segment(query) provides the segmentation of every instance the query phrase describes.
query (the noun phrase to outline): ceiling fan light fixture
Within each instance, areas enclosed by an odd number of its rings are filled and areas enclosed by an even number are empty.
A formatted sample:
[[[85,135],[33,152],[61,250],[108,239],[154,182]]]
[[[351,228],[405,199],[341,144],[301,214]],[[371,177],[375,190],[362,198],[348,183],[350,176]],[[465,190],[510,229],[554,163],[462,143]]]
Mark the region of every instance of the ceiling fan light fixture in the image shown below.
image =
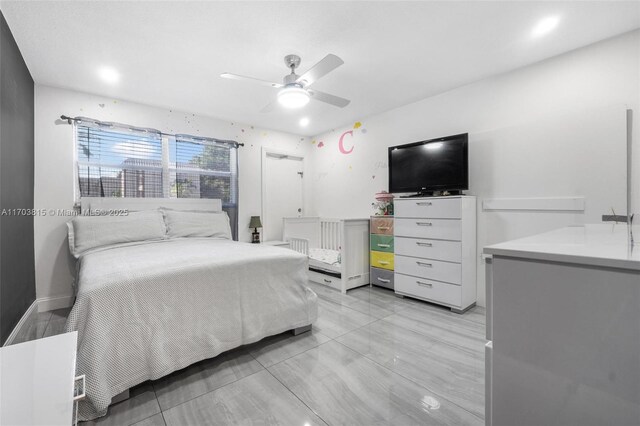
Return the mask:
[[[296,85],[293,85],[282,88],[278,93],[278,100],[281,105],[286,108],[293,109],[300,108],[306,105],[310,100],[310,95],[307,90],[303,88]]]

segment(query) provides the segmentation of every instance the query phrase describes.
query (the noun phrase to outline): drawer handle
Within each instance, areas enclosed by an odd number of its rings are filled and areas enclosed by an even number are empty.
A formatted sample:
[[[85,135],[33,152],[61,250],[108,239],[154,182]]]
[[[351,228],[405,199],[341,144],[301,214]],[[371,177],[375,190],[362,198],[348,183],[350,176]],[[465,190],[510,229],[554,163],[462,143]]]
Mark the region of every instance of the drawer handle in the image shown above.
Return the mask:
[[[378,281],[385,283],[390,283],[390,280],[389,279],[385,279],[378,277]]]
[[[332,281],[327,279],[324,279],[324,282],[327,283],[332,283]]]
[[[75,389],[74,390],[74,395],[73,400],[76,401],[83,399],[86,396],[85,391],[85,375],[81,375],[79,376],[74,378],[74,388],[75,388],[75,383],[79,381],[81,382],[81,388],[77,388],[78,390],[76,395]]]
[[[387,261],[378,261],[379,264],[384,265],[388,265],[391,263]]]
[[[430,263],[428,263],[417,261],[416,262],[419,266],[428,267],[432,267],[434,266]]]
[[[433,244],[431,243],[420,242],[416,242],[416,243],[418,246],[429,247],[433,247]]]
[[[426,287],[430,288],[433,287],[433,284],[429,283],[425,283],[420,281],[416,281],[416,283],[420,286]]]
[[[377,244],[378,247],[386,248],[390,248],[390,245],[388,244]]]
[[[417,202],[415,203],[419,206],[431,206],[432,204],[432,202]]]
[[[415,223],[419,226],[431,226],[434,225],[430,222],[417,222]]]
[[[379,226],[376,228],[379,230],[389,230],[390,228],[391,227]]]

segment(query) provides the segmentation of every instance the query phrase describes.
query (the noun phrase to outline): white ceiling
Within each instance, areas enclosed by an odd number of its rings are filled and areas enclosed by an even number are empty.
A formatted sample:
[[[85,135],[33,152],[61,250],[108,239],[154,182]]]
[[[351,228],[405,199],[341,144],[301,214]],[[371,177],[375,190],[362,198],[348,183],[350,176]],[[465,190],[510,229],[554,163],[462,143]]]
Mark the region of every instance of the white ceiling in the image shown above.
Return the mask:
[[[309,136],[496,74],[511,70],[640,27],[640,2],[396,2],[176,2],[154,1],[121,2],[101,1],[4,1],[0,5],[36,82],[191,112]],[[314,88],[351,99],[351,104],[343,109],[313,101],[301,110],[260,113],[261,109],[275,98],[276,90],[219,78],[219,73],[230,72],[279,82],[287,72],[282,58],[292,52],[302,57],[301,73],[330,52],[340,56],[346,63],[316,83]],[[540,19],[557,14],[561,20],[556,30],[542,38],[533,39],[530,32]],[[112,66],[122,74],[118,84],[108,85],[97,76],[100,66]],[[311,123],[302,129],[297,122],[306,115]]]

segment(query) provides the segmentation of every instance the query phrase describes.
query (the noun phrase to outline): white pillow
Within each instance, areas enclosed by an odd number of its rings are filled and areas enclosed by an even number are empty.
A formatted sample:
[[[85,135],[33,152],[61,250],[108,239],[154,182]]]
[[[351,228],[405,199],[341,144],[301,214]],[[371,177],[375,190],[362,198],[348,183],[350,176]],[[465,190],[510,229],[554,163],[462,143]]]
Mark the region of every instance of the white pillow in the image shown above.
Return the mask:
[[[69,246],[72,254],[77,257],[91,249],[125,243],[160,240],[166,238],[166,229],[162,214],[159,210],[150,211],[132,212],[125,216],[79,216],[68,223]]]
[[[190,237],[212,237],[228,239],[232,239],[229,217],[226,212],[206,212],[184,211],[162,209],[163,212],[169,238]]]

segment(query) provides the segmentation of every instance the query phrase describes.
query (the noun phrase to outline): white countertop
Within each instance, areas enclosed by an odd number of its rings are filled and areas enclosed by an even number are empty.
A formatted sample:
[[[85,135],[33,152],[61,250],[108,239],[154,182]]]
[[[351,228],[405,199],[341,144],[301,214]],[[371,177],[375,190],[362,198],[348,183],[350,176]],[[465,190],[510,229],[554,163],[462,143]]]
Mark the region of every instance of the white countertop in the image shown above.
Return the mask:
[[[0,348],[0,425],[61,425],[68,426],[72,424],[73,399],[76,358],[77,332],[72,332]]]
[[[568,227],[529,237],[510,241],[485,247],[483,252],[486,254],[542,260],[583,264],[608,267],[640,270],[640,226],[634,226],[634,235],[636,243],[632,250],[628,242],[628,229],[626,224],[595,224],[582,226]]]

